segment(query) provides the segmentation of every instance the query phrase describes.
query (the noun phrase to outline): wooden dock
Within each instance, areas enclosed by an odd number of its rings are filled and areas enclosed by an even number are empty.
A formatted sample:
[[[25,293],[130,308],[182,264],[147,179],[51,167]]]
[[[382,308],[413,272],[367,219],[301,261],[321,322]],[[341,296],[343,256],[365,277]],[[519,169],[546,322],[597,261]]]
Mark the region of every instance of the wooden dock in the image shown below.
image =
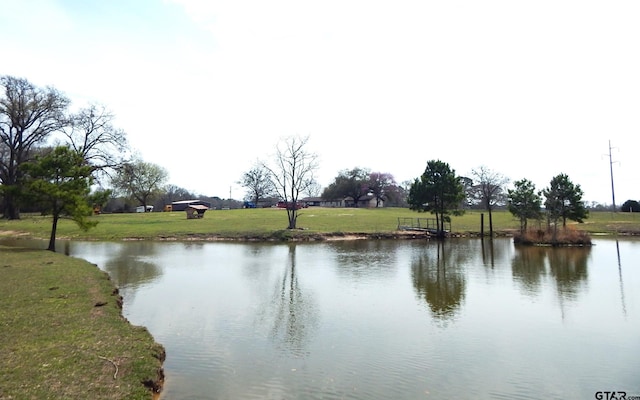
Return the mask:
[[[437,220],[434,218],[419,218],[399,217],[397,229],[399,230],[424,232],[432,235],[436,235],[440,232],[438,232]],[[444,222],[444,231],[446,235],[451,231],[451,227],[450,222]]]

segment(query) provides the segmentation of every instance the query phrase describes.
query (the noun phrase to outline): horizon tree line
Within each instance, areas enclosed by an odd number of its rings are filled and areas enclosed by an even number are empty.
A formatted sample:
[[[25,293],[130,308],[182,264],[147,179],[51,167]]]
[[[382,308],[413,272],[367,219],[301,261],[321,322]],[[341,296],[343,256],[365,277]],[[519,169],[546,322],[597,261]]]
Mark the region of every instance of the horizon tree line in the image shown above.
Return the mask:
[[[491,211],[496,204],[506,202],[511,213],[520,220],[521,234],[527,230],[527,222],[532,219],[539,220],[546,214],[549,228],[553,228],[553,238],[556,239],[558,223],[562,220],[562,227],[566,229],[566,221],[570,220],[582,223],[589,215],[582,199],[583,193],[581,187],[570,180],[567,174],[561,173],[553,177],[547,187],[537,192],[535,186],[531,181],[524,179],[515,182],[515,188],[504,190],[508,180],[500,174],[494,172],[483,166],[474,171],[477,184],[471,186],[470,194],[489,212],[491,222]],[[459,215],[464,212],[459,205],[465,196],[462,176],[458,177],[448,164],[438,160],[430,160],[421,178],[416,178],[410,189],[409,200],[410,208],[419,212],[429,211],[435,215],[438,228],[438,236],[445,237],[444,222],[450,222],[450,215]],[[493,237],[493,228],[490,221],[490,236]],[[544,198],[544,213],[542,209],[542,199]]]
[[[103,105],[91,104],[74,113],[69,111],[70,101],[63,93],[52,87],[39,87],[22,78],[0,76],[0,193],[3,218],[19,219],[21,207],[31,204],[29,190],[33,191],[30,179],[35,172],[28,165],[55,154],[60,158],[66,152],[56,149],[63,147],[76,154],[75,163],[88,168],[91,178],[87,182],[91,189],[87,194],[103,193],[90,201],[120,197],[134,199],[145,206],[149,203],[189,192],[174,185],[167,185],[168,172],[161,166],[144,161],[130,151],[126,133],[114,126],[115,116]],[[319,194],[329,200],[349,198],[356,208],[362,198],[373,197],[377,208],[382,204],[407,205],[416,211],[433,211],[440,225],[460,208],[476,206],[488,210],[490,235],[493,235],[492,212],[495,208],[508,206],[510,211],[519,213],[519,195],[530,195],[526,182],[516,181],[514,189],[507,189],[509,179],[483,165],[471,171],[471,177],[458,177],[448,165],[438,160],[428,161],[425,173],[413,182],[397,183],[390,172],[375,172],[368,168],[356,167],[339,171],[333,182],[322,190],[315,179],[318,166],[317,155],[307,150],[309,138],[290,137],[276,143],[276,152],[272,159],[259,161],[241,177],[240,183],[249,191],[247,196],[256,202],[265,197],[275,197],[295,205],[303,194],[311,196]],[[551,210],[550,219],[555,222],[562,221],[564,227],[567,219],[579,220],[586,217],[581,188],[570,181],[566,175],[560,174],[553,179],[549,187],[536,194],[546,196],[545,208]],[[639,204],[629,199],[620,210],[639,211]],[[297,215],[293,212],[288,214],[288,228],[295,228]],[[522,212],[525,229],[527,221],[534,212]]]

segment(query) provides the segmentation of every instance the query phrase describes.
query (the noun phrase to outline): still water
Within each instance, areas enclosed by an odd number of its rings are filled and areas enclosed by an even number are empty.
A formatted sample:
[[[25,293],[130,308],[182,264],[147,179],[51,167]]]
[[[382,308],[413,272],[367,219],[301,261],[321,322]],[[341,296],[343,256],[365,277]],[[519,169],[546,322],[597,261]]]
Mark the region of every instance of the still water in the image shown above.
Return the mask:
[[[593,399],[597,391],[626,391],[629,396],[640,393],[640,240],[597,239],[593,248],[516,248],[510,240],[455,239],[443,243],[419,241],[351,241],[295,244],[135,242],[119,243],[73,242],[66,247],[69,254],[89,260],[110,274],[124,298],[124,314],[133,324],[145,326],[166,349],[166,385],[161,399],[443,399],[460,398],[487,399]]]

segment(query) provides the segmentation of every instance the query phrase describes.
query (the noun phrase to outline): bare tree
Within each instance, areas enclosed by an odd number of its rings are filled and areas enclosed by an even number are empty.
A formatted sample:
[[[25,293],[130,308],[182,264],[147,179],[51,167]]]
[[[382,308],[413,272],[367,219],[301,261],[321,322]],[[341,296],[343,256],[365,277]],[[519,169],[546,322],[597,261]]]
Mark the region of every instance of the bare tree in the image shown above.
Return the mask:
[[[307,151],[306,147],[308,143],[309,137],[299,137],[295,136],[283,139],[278,143],[272,167],[264,163],[263,165],[269,172],[271,181],[278,194],[285,203],[288,217],[288,229],[296,229],[298,213],[298,199],[300,194],[305,192],[314,185],[315,181],[314,175],[318,168],[318,155]]]
[[[110,175],[110,172],[124,164],[128,157],[129,153],[128,140],[125,132],[113,126],[114,115],[103,106],[93,104],[81,110],[70,118],[70,125],[64,132],[70,147],[79,153],[91,167],[94,175]]]
[[[31,159],[33,149],[42,144],[51,133],[62,129],[66,123],[65,113],[70,101],[62,94],[52,87],[42,88],[37,87],[25,79],[8,76],[1,76],[0,85],[4,92],[0,96],[0,179],[3,198],[3,217],[10,219],[20,219],[19,195],[24,183],[20,166]]]
[[[238,183],[247,190],[247,197],[252,200],[254,205],[257,206],[260,200],[274,195],[275,190],[271,179],[270,178],[270,171],[263,165],[258,162],[248,171],[244,173]]]
[[[310,197],[320,197],[322,191],[322,187],[320,183],[316,181],[315,181],[306,189],[305,194]]]
[[[167,180],[168,174],[166,170],[160,166],[152,163],[148,163],[138,159],[123,165],[112,179],[112,186],[118,191],[139,201],[146,211],[149,203],[152,198],[160,193],[161,189]]]
[[[488,211],[489,217],[489,227],[490,237],[493,237],[492,210],[498,205],[504,205],[507,201],[506,185],[509,183],[509,179],[500,173],[493,171],[484,166],[481,166],[471,171],[474,179],[474,183],[470,189],[471,199],[480,204]]]
[[[160,209],[167,205],[173,204],[171,202],[178,201],[195,199],[199,196],[197,196],[186,189],[173,184],[168,184],[160,189],[159,194],[155,203],[156,208]]]

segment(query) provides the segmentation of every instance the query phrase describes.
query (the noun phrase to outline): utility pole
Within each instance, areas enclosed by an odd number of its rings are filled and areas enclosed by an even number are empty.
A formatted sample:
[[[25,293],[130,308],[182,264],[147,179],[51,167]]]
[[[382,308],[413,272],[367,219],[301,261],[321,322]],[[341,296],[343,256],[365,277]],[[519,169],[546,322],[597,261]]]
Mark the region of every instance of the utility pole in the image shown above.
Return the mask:
[[[613,211],[615,214],[616,210],[615,195],[614,189],[613,170],[612,165],[613,167],[613,164],[611,150],[611,141],[609,140],[609,153],[610,173],[611,181],[612,201]]]

